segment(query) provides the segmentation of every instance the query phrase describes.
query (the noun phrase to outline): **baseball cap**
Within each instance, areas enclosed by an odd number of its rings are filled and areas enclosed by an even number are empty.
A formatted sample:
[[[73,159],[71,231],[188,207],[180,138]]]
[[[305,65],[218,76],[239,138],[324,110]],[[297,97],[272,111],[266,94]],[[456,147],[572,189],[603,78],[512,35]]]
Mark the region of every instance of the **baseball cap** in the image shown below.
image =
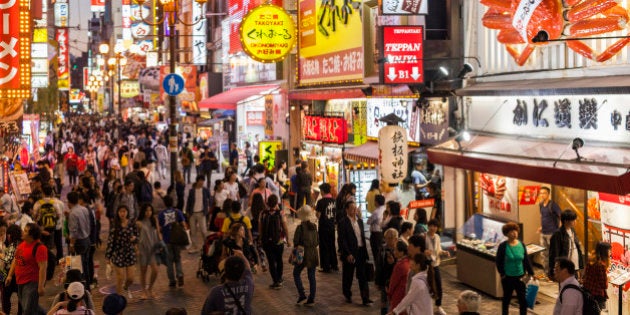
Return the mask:
[[[69,284],[67,289],[66,292],[70,299],[75,300],[79,300],[83,297],[85,289],[84,288],[83,284],[79,282],[73,282]]]

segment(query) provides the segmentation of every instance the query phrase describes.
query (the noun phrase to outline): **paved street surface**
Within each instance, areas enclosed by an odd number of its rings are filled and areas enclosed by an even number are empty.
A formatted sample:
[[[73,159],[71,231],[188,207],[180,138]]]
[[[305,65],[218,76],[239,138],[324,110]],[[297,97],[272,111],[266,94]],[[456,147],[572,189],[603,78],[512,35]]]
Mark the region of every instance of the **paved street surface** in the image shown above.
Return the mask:
[[[353,288],[354,305],[345,303],[341,291],[341,273],[326,274],[317,272],[317,291],[316,304],[312,307],[296,306],[297,295],[292,276],[292,267],[287,263],[289,251],[285,249],[284,286],[281,290],[273,290],[267,287],[272,283],[269,274],[260,272],[255,275],[255,288],[253,306],[253,314],[380,314],[379,300],[380,294],[374,284],[370,282],[370,295],[375,304],[371,307],[361,306],[356,279]],[[195,277],[199,261],[199,254],[191,255],[184,251],[182,253],[185,277],[185,285],[180,288],[169,288],[165,268],[161,266],[156,284],[154,288],[155,300],[140,300],[139,271],[135,276],[135,285],[131,286],[133,296],[123,314],[129,315],[138,314],[164,314],[170,307],[185,307],[189,314],[199,314],[210,288],[218,283],[214,276],[207,284]],[[92,291],[97,314],[102,314],[102,302],[105,295],[114,291],[115,274],[111,279],[106,279],[104,254],[107,235],[107,223],[104,217],[103,227],[101,237],[104,245],[96,251],[95,260],[100,266],[98,272],[99,286]],[[448,314],[457,314],[456,300],[459,292],[470,288],[457,281],[455,265],[442,266],[444,292],[443,307]],[[554,299],[543,294],[538,294],[539,303],[531,314],[552,314]],[[53,297],[63,290],[63,286],[57,285],[52,281],[47,284],[45,296],[40,298],[40,304],[46,308],[50,307]],[[500,314],[501,301],[483,294],[483,308],[480,314]],[[290,229],[294,230],[299,221],[288,218]],[[554,292],[554,284],[546,283],[545,292]],[[518,309],[513,304],[509,314],[518,314]],[[308,294],[308,282],[304,270],[303,279]],[[168,187],[168,180],[163,180],[163,187]],[[12,315],[17,313],[14,305]],[[18,302],[14,294],[13,301]],[[470,272],[475,272],[473,265]]]

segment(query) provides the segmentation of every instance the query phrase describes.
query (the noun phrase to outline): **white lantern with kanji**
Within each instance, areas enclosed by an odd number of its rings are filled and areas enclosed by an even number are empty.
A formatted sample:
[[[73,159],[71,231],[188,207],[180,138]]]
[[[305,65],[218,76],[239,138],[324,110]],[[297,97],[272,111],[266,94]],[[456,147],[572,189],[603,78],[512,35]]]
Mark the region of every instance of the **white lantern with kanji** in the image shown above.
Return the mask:
[[[405,178],[407,171],[408,156],[407,133],[404,128],[396,125],[389,125],[380,129],[378,138],[380,177],[383,182],[391,184],[398,184]]]

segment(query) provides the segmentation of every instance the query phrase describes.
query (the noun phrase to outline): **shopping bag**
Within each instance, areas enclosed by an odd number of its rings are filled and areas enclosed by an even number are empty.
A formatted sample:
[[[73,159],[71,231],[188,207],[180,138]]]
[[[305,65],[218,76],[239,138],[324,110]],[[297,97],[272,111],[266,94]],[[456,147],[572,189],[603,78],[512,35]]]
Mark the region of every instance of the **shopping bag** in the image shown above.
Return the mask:
[[[176,223],[172,223],[170,239],[170,244],[178,246],[182,246],[184,247],[189,245],[190,243],[190,239],[189,232],[185,230],[182,224],[178,222],[174,222]]]
[[[80,255],[70,255],[65,257],[65,271],[71,270],[73,269],[77,269],[81,271],[81,273],[83,272],[82,265],[82,259]]]
[[[535,304],[537,294],[539,290],[539,281],[533,278],[527,283],[526,296],[526,300],[528,308],[533,309]]]

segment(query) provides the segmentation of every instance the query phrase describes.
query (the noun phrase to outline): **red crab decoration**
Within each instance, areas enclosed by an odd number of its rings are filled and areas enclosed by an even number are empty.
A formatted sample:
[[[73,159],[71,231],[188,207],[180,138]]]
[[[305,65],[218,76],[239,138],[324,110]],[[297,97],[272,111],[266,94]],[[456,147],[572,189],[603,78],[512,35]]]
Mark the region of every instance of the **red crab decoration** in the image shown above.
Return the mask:
[[[536,47],[547,44],[547,40],[578,38],[608,33],[625,29],[629,20],[627,10],[620,6],[617,0],[480,0],[481,4],[489,8],[482,19],[483,25],[488,28],[499,30],[497,38],[500,43],[505,44],[508,51],[518,65],[523,65]],[[622,38],[598,54],[589,46],[580,40],[568,40],[567,44],[570,49],[587,58],[599,62],[606,61],[615,55],[630,42],[630,38]],[[527,44],[520,52],[514,45]]]

